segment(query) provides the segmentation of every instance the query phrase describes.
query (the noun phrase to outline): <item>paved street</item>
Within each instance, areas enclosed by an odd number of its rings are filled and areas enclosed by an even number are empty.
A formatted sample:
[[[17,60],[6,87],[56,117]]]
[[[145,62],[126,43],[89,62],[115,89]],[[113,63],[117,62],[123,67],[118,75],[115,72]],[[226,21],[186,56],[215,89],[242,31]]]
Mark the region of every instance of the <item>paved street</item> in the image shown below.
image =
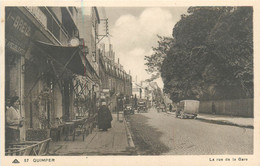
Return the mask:
[[[253,129],[243,128],[234,126],[214,124],[192,119],[180,119],[176,118],[172,115],[164,113],[157,113],[156,109],[151,109],[148,113],[136,114],[129,117],[128,121],[130,125],[134,142],[137,148],[138,153],[142,155],[181,155],[207,155],[216,154],[220,155],[229,154],[253,154]]]

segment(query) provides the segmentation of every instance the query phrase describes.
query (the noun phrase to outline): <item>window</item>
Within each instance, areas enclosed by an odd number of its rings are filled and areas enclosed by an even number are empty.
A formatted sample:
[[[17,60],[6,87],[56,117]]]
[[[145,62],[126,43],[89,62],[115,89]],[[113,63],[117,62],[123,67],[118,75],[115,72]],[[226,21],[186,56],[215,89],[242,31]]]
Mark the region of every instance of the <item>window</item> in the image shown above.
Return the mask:
[[[69,10],[72,16],[74,15],[73,7],[69,7]]]
[[[52,16],[53,15],[47,14],[47,28],[56,38],[56,39],[60,41],[60,28],[58,24],[54,19]]]

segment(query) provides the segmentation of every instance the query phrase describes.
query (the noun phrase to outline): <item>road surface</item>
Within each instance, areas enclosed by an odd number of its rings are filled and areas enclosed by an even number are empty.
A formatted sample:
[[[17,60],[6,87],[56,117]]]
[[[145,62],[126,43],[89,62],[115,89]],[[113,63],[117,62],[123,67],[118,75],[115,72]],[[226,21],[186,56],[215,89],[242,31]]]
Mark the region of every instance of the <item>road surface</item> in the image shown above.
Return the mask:
[[[129,116],[127,120],[129,124],[134,142],[137,148],[138,154],[143,155],[223,155],[227,154],[231,155],[246,154],[253,154],[253,129],[244,128],[233,126],[214,124],[192,119],[181,119],[177,118],[173,115],[164,113],[163,112],[159,113],[153,108],[146,113],[140,113]]]

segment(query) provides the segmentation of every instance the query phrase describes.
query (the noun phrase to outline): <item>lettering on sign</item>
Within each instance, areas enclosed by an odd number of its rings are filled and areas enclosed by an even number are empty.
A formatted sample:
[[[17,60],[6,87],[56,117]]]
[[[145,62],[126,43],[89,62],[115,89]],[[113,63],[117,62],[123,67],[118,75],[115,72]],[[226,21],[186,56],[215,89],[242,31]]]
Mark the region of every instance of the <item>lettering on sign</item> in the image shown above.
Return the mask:
[[[31,28],[24,20],[19,17],[21,16],[16,16],[15,21],[14,19],[13,27],[15,28],[26,36],[27,36],[29,37],[31,32]]]
[[[10,41],[8,41],[6,45],[7,47],[20,54],[24,55],[26,52],[26,51],[12,42]]]

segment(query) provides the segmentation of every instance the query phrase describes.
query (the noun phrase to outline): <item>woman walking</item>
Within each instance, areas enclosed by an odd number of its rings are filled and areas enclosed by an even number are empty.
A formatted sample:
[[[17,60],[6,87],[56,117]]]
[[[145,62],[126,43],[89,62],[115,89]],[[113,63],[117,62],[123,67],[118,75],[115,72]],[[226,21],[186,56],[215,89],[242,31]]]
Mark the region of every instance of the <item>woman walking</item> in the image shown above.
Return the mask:
[[[111,127],[112,116],[111,113],[106,104],[106,102],[102,102],[102,104],[98,112],[98,123],[99,129],[102,129],[103,131],[107,131],[108,128],[112,128]]]

